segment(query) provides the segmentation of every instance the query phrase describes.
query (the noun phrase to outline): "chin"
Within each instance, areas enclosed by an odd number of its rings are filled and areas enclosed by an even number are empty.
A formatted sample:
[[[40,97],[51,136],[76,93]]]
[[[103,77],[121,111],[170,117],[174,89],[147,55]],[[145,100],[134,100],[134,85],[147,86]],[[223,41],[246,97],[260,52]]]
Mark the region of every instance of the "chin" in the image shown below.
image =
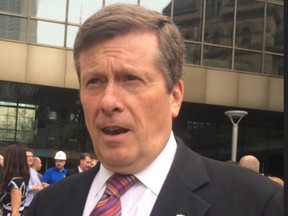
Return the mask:
[[[107,168],[115,172],[122,173],[130,170],[131,168],[129,167],[133,167],[133,163],[134,161],[126,157],[121,157],[117,156],[119,157],[114,158],[116,157],[106,160],[108,162],[107,164]]]

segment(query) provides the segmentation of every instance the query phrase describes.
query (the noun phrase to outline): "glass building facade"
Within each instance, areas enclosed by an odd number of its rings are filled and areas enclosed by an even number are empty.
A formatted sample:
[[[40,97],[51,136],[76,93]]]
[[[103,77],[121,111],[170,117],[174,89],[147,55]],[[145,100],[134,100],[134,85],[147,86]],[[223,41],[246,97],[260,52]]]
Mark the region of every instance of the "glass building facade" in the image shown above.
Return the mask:
[[[29,45],[36,49],[43,47],[59,51],[72,51],[74,40],[80,25],[92,14],[103,7],[118,2],[125,3],[138,4],[169,16],[180,28],[185,40],[186,47],[185,68],[223,71],[233,74],[248,74],[251,81],[256,83],[259,79],[254,80],[255,74],[262,79],[271,79],[283,80],[284,68],[284,0],[159,0],[155,1],[149,0],[0,0],[0,41],[15,44],[15,46]],[[0,65],[0,147],[4,148],[11,143],[26,143],[28,147],[35,149],[35,153],[44,158],[51,158],[55,151],[60,149],[68,152],[71,158],[76,159],[79,152],[93,152],[92,144],[86,129],[77,88],[64,86],[46,85],[36,82],[20,82],[2,77],[2,73],[10,72]],[[238,157],[249,152],[259,157],[262,163],[262,171],[275,175],[283,176],[283,108],[272,109],[263,107],[229,104],[190,100],[184,100],[179,118],[174,121],[174,133],[179,136],[196,151],[204,155],[220,160],[229,160],[231,148],[231,124],[224,113],[228,109],[244,109],[250,114],[241,121],[239,132]],[[277,92],[268,93],[271,83],[262,90],[272,98],[277,97]],[[185,83],[189,90],[189,79]]]
[[[136,4],[158,11],[170,17],[179,26],[186,41],[186,64],[197,65],[239,71],[260,73],[279,76],[283,76],[284,70],[284,16],[283,1],[256,0],[176,0],[172,1],[160,0],[155,2],[150,0],[132,0],[126,1],[106,0],[0,0],[0,38],[28,43],[68,48],[72,49],[74,40],[79,27],[89,16],[106,5],[121,2]]]

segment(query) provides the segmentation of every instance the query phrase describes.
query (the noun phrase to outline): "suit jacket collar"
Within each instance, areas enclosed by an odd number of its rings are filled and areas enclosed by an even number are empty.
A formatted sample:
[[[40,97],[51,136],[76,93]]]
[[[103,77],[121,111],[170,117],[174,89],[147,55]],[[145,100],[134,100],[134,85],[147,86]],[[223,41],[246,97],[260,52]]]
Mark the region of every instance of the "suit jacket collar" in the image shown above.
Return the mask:
[[[66,178],[68,185],[70,179],[73,184],[64,196],[66,197],[61,204],[60,202],[59,205],[60,207],[61,205],[61,209],[67,209],[67,212],[62,212],[64,216],[65,215],[82,215],[83,213],[86,202],[87,196],[88,194],[93,180],[100,167],[100,163],[98,163],[94,168],[86,171],[79,174],[70,176]]]
[[[176,138],[177,144],[177,150],[170,170],[153,208],[151,214],[151,216],[171,215],[204,216],[211,206],[199,197],[195,192],[209,182],[209,178],[204,164],[202,160],[202,157],[191,150],[178,138]],[[67,198],[65,202],[71,211],[72,215],[82,215],[85,206],[86,200],[88,194],[93,180],[100,167],[100,163],[98,163],[96,167],[92,169],[75,176],[75,177],[79,178],[79,186],[75,186],[71,188],[70,193],[67,193]],[[73,178],[74,176],[68,177]]]
[[[176,138],[177,144],[177,149],[173,163],[166,179],[164,183],[154,206],[152,210],[151,216],[168,215],[186,215],[201,216],[205,215],[209,208],[209,204],[200,198],[195,192],[209,182],[209,178],[204,164],[200,155],[196,154],[185,145],[182,140]]]

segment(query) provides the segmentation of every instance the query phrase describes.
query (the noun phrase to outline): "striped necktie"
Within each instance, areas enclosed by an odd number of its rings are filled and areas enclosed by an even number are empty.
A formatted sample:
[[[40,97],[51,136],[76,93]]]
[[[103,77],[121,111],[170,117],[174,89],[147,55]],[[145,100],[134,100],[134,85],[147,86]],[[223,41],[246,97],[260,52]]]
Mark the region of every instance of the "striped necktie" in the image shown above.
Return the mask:
[[[133,175],[128,175],[114,174],[107,180],[106,184],[106,188],[103,195],[102,196],[95,207],[92,211],[89,216],[120,216],[121,214],[121,206],[120,197],[131,187],[139,180]]]

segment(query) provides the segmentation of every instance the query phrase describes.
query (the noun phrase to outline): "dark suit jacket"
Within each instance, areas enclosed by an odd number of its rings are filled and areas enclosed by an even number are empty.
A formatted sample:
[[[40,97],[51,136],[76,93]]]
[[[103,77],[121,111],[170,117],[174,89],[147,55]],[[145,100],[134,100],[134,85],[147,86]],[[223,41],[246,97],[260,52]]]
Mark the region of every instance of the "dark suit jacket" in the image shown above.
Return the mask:
[[[176,154],[173,163],[151,213],[152,216],[173,216],[180,214],[190,216],[283,216],[283,188],[265,177],[259,174],[249,170],[209,159],[201,156],[197,154],[184,145],[182,141],[177,139],[178,144]],[[83,173],[66,178],[46,188],[38,193],[32,202],[28,212],[28,216],[81,216],[85,206],[86,198],[95,175],[99,171],[99,162],[96,167]]]
[[[67,170],[66,177],[76,174],[80,173],[79,172],[78,166],[75,168]]]

